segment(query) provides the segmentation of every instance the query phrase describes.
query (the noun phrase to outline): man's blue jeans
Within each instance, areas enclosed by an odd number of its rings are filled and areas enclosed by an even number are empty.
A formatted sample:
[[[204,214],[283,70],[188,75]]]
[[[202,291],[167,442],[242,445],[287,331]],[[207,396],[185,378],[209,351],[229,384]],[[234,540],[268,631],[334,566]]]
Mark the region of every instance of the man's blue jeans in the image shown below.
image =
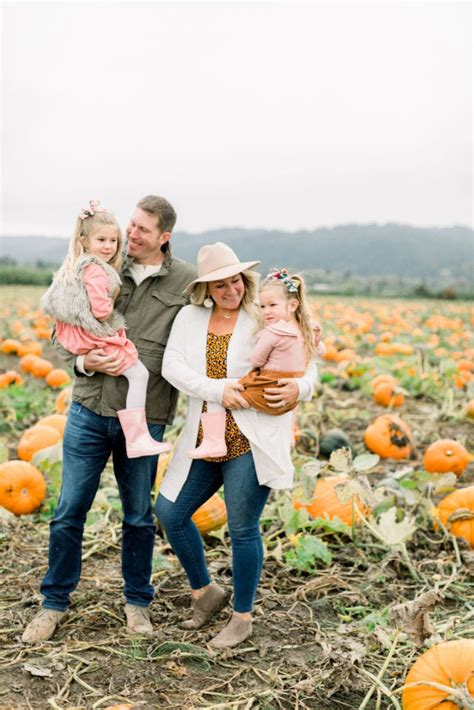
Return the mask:
[[[227,509],[229,534],[231,538],[234,597],[234,611],[242,613],[251,611],[263,564],[263,548],[259,526],[259,521],[270,491],[268,487],[259,485],[257,478],[252,454],[249,452],[224,463],[194,460],[187,479],[175,502],[170,501],[160,494],[156,503],[155,513],[163,526],[169,541],[188,577],[192,589],[198,589],[210,583],[210,577],[205,562],[203,545],[200,533],[191,518],[194,512],[224,484],[224,495]]]
[[[77,586],[81,571],[81,552],[84,523],[97,491],[101,474],[112,451],[114,470],[123,507],[122,540],[122,572],[124,580],[124,595],[127,603],[145,607],[153,600],[153,588],[150,583],[155,532],[151,502],[151,491],[156,476],[157,456],[127,459],[124,436],[118,419],[99,415],[73,401],[69,413],[63,441],[63,462],[62,485],[57,511],[51,523],[49,550],[49,568],[39,590],[45,596],[44,607],[49,609],[64,610],[68,607],[70,594]],[[152,424],[148,426],[153,437],[158,440],[162,439],[165,426]]]

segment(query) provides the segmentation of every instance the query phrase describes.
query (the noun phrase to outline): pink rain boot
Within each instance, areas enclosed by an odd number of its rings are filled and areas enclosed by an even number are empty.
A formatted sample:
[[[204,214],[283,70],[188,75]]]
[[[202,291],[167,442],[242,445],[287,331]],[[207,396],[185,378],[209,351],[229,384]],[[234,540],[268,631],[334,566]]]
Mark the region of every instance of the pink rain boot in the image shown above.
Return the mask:
[[[207,458],[222,457],[227,454],[227,447],[225,441],[226,412],[219,412],[203,413],[201,416],[201,422],[203,430],[203,440],[199,447],[189,451],[187,455],[193,459],[200,459]]]
[[[125,437],[127,456],[131,459],[140,457],[160,454],[168,451],[172,448],[171,444],[159,442],[153,439],[149,432],[144,408],[137,408],[133,409],[124,409],[117,412],[118,417]]]

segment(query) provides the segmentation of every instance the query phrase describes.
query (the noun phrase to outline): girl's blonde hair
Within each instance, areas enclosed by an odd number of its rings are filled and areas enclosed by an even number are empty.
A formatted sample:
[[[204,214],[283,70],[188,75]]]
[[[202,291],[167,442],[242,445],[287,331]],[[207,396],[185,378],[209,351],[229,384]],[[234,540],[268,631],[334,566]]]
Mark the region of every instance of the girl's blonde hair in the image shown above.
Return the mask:
[[[88,212],[84,218],[78,217],[76,223],[74,231],[70,242],[67,256],[54,278],[61,278],[70,283],[75,282],[76,272],[76,263],[82,256],[88,253],[87,247],[87,243],[91,236],[102,226],[114,226],[117,230],[117,251],[113,258],[107,263],[119,273],[122,262],[122,257],[123,239],[121,231],[117,221],[111,213],[103,210],[92,213]]]
[[[252,270],[247,270],[240,273],[244,284],[244,294],[241,305],[244,310],[256,319],[258,315],[257,305],[257,301],[259,278],[259,274]],[[190,297],[190,300],[193,305],[202,306],[208,294],[207,290],[208,282],[200,282],[195,285]]]
[[[308,364],[316,355],[312,317],[311,310],[307,296],[306,286],[303,277],[299,274],[295,274],[286,276],[286,271],[284,278],[280,278],[274,275],[281,272],[273,271],[264,278],[260,286],[260,292],[268,288],[278,287],[288,300],[294,299],[298,301],[298,306],[295,312],[295,316],[301,330],[303,337],[306,355],[306,360]]]

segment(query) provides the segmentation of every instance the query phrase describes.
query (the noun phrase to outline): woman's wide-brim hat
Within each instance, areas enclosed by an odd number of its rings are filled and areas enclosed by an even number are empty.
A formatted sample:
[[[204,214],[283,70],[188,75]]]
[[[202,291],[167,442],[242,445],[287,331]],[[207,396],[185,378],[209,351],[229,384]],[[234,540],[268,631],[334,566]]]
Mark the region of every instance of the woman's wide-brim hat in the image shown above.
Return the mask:
[[[197,265],[198,277],[187,286],[184,292],[189,295],[193,290],[196,284],[214,281],[228,278],[238,274],[259,264],[259,261],[240,262],[234,251],[227,245],[221,242],[217,242],[213,244],[203,246],[199,251],[197,257]]]

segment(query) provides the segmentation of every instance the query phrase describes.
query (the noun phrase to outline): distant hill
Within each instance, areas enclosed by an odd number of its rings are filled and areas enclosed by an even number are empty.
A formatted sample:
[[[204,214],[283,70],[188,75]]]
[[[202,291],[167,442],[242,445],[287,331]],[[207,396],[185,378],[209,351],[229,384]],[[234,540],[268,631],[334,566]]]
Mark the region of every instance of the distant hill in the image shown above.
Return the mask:
[[[233,228],[214,230],[198,234],[176,232],[172,238],[173,252],[179,257],[195,263],[198,250],[203,244],[224,241],[232,247],[243,261],[261,258],[260,271],[264,272],[275,266],[304,271],[323,270],[361,276],[401,275],[405,277],[432,280],[438,274],[465,281],[474,277],[474,231],[462,226],[436,228],[419,228],[402,224],[347,225],[294,232]],[[66,239],[46,237],[6,237],[1,238],[0,257],[14,259],[18,264],[60,263],[66,254],[68,243]]]

